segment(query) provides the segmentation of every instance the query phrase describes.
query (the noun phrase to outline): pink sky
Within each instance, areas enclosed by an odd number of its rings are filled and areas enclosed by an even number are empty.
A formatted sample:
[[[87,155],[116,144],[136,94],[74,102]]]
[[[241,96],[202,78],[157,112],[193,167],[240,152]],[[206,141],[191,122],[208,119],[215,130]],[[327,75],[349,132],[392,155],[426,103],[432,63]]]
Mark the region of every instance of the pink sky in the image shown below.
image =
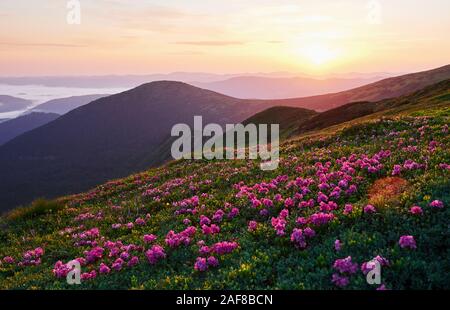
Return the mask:
[[[411,72],[440,66],[450,63],[449,18],[450,0],[381,0],[377,1],[355,0],[294,1],[288,0],[229,0],[225,1],[179,0],[128,1],[120,0],[81,0],[81,25],[69,25],[66,19],[68,12],[66,0],[2,0],[0,4],[0,76],[41,75],[147,74],[160,72],[185,71],[225,73],[287,71],[297,73],[328,75],[332,73],[359,72]]]

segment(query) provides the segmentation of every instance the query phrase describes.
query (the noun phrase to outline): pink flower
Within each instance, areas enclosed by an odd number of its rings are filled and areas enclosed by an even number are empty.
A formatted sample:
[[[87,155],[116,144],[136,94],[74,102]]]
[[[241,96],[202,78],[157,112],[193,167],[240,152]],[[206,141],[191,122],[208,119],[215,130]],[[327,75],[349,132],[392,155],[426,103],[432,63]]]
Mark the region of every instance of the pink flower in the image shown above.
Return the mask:
[[[207,217],[203,215],[201,215],[200,218],[200,226],[206,225],[210,225],[211,224],[211,220]]]
[[[334,243],[334,247],[336,251],[340,251],[342,247],[342,242],[340,240],[336,239]]]
[[[94,262],[102,258],[103,256],[104,249],[100,247],[95,247],[89,251],[86,251],[84,252],[86,259],[87,262],[90,263]]]
[[[261,206],[261,202],[259,200],[255,199],[254,199],[250,202],[252,202],[252,207],[255,208],[259,208],[257,207]]]
[[[208,266],[206,258],[198,257],[196,260],[194,267],[195,270],[198,271],[203,272],[207,270],[208,268]]]
[[[318,203],[322,202],[326,202],[328,201],[328,197],[324,194],[321,192],[319,192],[317,197],[317,201]]]
[[[208,266],[215,267],[217,267],[219,264],[219,262],[217,258],[213,256],[209,256],[211,257],[208,257],[207,262]]]
[[[67,276],[67,275],[71,270],[71,269],[68,265],[63,263],[62,261],[57,261],[54,266],[53,273],[57,278],[62,278]]]
[[[191,225],[191,220],[187,218],[186,217],[183,221],[183,224],[186,225]]]
[[[130,255],[128,252],[123,252],[120,254],[120,258],[126,261],[129,259]]]
[[[416,249],[416,243],[414,237],[410,235],[403,235],[405,236],[401,236],[399,240],[399,244],[401,248],[407,248]]]
[[[166,257],[165,251],[164,250],[161,246],[157,245],[154,245],[151,249],[146,252],[145,254],[150,264],[154,265],[155,264],[160,260]]]
[[[210,225],[212,226],[203,225],[202,228],[202,233],[205,235],[212,235],[216,234],[220,232],[220,227],[215,224]]]
[[[383,284],[381,285],[375,290],[380,291],[388,290],[388,288],[384,285],[386,284]]]
[[[152,234],[146,234],[148,235],[144,235],[143,239],[145,243],[148,243],[146,244],[154,242],[157,238],[158,237]]]
[[[326,224],[334,219],[336,217],[331,213],[314,213],[316,214],[312,214],[309,219],[311,222],[313,224],[317,226],[325,225]]]
[[[444,208],[444,203],[442,201],[438,200],[435,200],[431,202],[430,205],[431,207],[436,208],[440,208],[438,209]]]
[[[255,221],[250,221],[248,225],[248,231],[251,232],[255,231],[257,229],[258,223]]]
[[[239,209],[237,208],[232,208],[232,209],[228,215],[228,218],[231,219],[237,216],[238,214],[239,216]]]
[[[206,255],[210,253],[210,248],[208,246],[202,245],[204,246],[201,246],[199,251],[201,255]]]
[[[112,229],[116,229],[114,230],[119,229],[122,227],[122,224],[118,223],[114,224],[112,224]]]
[[[395,176],[400,174],[401,173],[401,169],[402,169],[401,165],[394,165],[392,173],[392,176]]]
[[[219,255],[222,255],[230,253],[234,251],[238,246],[239,245],[235,242],[222,241],[224,242],[220,242],[213,245],[212,250],[215,253]]]
[[[7,264],[13,264],[15,262],[14,258],[10,256],[7,256],[3,258],[3,262]]]
[[[376,208],[372,205],[368,205],[364,207],[364,213],[369,214],[375,213],[377,212]]]
[[[303,217],[298,217],[296,221],[296,224],[301,225],[306,225],[307,223],[307,219]]]
[[[129,229],[133,229],[134,225],[131,221],[130,223],[126,224],[126,227]]]
[[[294,229],[291,235],[290,240],[299,248],[306,248],[307,245],[304,234],[302,229],[294,228]]]
[[[141,218],[137,218],[135,221],[136,225],[143,226],[146,224],[145,220]]]
[[[269,211],[267,209],[263,209],[261,210],[260,210],[259,214],[264,217],[269,215]]]
[[[95,270],[93,270],[90,272],[84,273],[80,275],[80,279],[85,281],[86,280],[93,279],[97,277],[97,274]]]
[[[380,265],[381,266],[387,266],[389,265],[389,261],[383,257],[378,255],[370,261],[368,262],[364,262],[361,266],[361,270],[365,275],[376,267],[376,263],[377,261]]]
[[[188,245],[190,244],[192,238],[196,232],[196,228],[194,226],[190,226],[186,228],[186,229],[179,233],[175,233],[174,231],[169,231],[166,237],[165,241],[168,246],[174,248],[180,246],[181,244]]]
[[[349,284],[349,280],[348,277],[340,275],[336,273],[335,272],[332,276],[332,283],[337,286],[340,287],[345,287]]]
[[[120,258],[119,258],[115,260],[111,267],[113,269],[117,271],[120,271],[122,269],[124,262],[124,260]]]
[[[102,263],[101,263],[99,267],[99,272],[102,274],[106,274],[110,273],[110,269],[106,264]]]
[[[306,237],[311,238],[315,236],[316,235],[315,231],[312,228],[308,227],[304,229],[303,232]]]
[[[129,261],[127,265],[129,266],[127,267],[132,267],[138,264],[139,262],[139,258],[137,256],[133,256]]]
[[[290,207],[294,206],[294,200],[291,198],[286,198],[284,203],[286,208],[290,208]]]
[[[337,259],[334,263],[333,268],[337,270],[341,273],[353,274],[356,273],[356,272],[358,268],[358,264],[352,262],[352,258],[353,257],[349,256],[343,259]]]
[[[423,214],[423,211],[421,207],[417,206],[413,206],[412,208],[411,206],[410,213],[414,215],[419,215]]]
[[[279,217],[285,219],[289,216],[289,211],[288,209],[284,209],[280,212]]]
[[[225,213],[223,210],[219,209],[220,210],[217,210],[212,218],[212,220],[215,222],[219,222],[217,223],[221,222]]]
[[[353,206],[350,204],[346,204],[344,208],[344,215],[347,215],[353,212]]]
[[[285,219],[281,217],[277,218],[273,218],[271,219],[271,223],[274,229],[275,229],[278,236],[282,236],[285,235],[285,227],[287,223]]]

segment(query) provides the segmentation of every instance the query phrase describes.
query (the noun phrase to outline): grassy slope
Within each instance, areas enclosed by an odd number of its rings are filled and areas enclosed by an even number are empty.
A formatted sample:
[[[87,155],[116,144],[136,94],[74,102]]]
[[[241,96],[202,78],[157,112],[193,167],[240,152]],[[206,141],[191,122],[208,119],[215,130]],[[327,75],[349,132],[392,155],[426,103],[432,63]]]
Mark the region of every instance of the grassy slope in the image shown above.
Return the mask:
[[[443,127],[449,123],[450,105],[447,92],[431,101],[412,102],[390,111],[386,111],[299,137],[284,144],[281,151],[282,157],[279,169],[273,172],[261,172],[257,162],[232,161],[198,162],[180,161],[100,186],[90,192],[75,196],[62,198],[58,204],[38,204],[31,209],[17,211],[1,219],[0,257],[11,255],[19,262],[24,251],[41,246],[46,250],[40,265],[24,267],[4,263],[0,268],[0,288],[70,288],[63,279],[54,278],[51,270],[57,260],[67,261],[82,256],[87,247],[75,247],[71,233],[60,234],[64,228],[71,227],[78,231],[98,227],[105,240],[120,240],[126,244],[133,243],[149,248],[142,240],[144,234],[152,233],[158,236],[156,242],[165,248],[167,257],[153,266],[148,263],[143,253],[135,253],[141,261],[138,265],[85,281],[80,288],[134,288],[138,289],[199,288],[251,289],[255,288],[302,289],[329,289],[336,288],[331,282],[334,260],[349,256],[360,265],[378,255],[383,255],[391,264],[383,269],[382,278],[388,288],[401,289],[413,289],[450,288],[449,272],[450,260],[448,220],[450,213],[449,172],[438,165],[450,162],[450,139]],[[236,198],[237,191],[233,185],[241,181],[250,186],[263,181],[268,182],[279,175],[287,175],[290,179],[311,177],[317,181],[315,163],[331,161],[330,171],[338,171],[341,167],[337,159],[355,154],[360,158],[364,154],[371,156],[383,149],[392,151],[392,155],[380,160],[383,166],[376,172],[370,174],[366,168],[355,167],[352,184],[358,185],[358,191],[354,194],[336,199],[340,209],[331,211],[337,218],[326,225],[318,227],[310,225],[317,233],[303,250],[296,248],[289,238],[298,216],[308,217],[319,210],[318,206],[304,209],[291,208],[285,236],[278,237],[271,225],[271,218],[276,217],[283,208],[280,202],[269,209],[270,216],[259,216],[259,210],[251,208],[247,198]],[[408,158],[426,166],[425,168],[402,171],[400,177],[409,183],[405,191],[390,198],[371,200],[378,210],[377,214],[363,214],[362,209],[369,201],[368,193],[374,182],[391,175],[394,164],[402,165]],[[239,248],[232,253],[218,257],[221,265],[204,272],[194,271],[194,265],[199,249],[196,242],[204,239],[207,245],[226,240],[239,242]],[[227,214],[231,211],[223,206],[227,202],[240,209],[239,215],[233,218],[224,217],[219,235],[204,236],[199,228],[199,214],[211,217],[219,207]],[[171,249],[164,242],[168,230],[182,231],[186,226],[182,221],[188,217],[198,229],[190,245]],[[173,215],[178,208],[172,204],[195,195],[201,196],[197,215]],[[285,198],[293,197],[295,190],[283,183],[266,194],[256,193],[259,198],[271,198],[278,192]],[[131,222],[148,214],[152,215],[145,226],[113,230],[111,224]],[[365,283],[365,276],[359,271],[350,277],[349,289],[375,289]],[[399,248],[398,241],[401,235],[413,235],[418,243],[415,250]],[[421,216],[414,216],[408,211],[413,204],[421,206],[425,213]],[[443,200],[444,209],[432,209],[428,203],[435,199]],[[343,215],[343,205],[352,203],[356,211],[349,215]],[[318,190],[317,182],[303,199],[316,198]],[[248,232],[247,225],[250,220],[259,221],[256,232]],[[78,215],[88,213],[97,217],[83,221],[74,220]],[[336,238],[343,242],[342,251],[336,252],[333,245]],[[98,261],[82,268],[87,271],[100,266]],[[432,140],[440,142],[434,150],[430,150],[429,145]],[[408,145],[418,147],[414,153],[403,148]],[[112,259],[105,256],[101,261],[111,266]],[[122,210],[111,209],[111,205],[122,205]],[[153,196],[141,195],[150,188]]]
[[[376,113],[381,114],[388,113],[385,111],[390,111],[396,113],[403,109],[410,110],[413,105],[419,105],[414,108],[421,108],[420,103],[427,105],[439,104],[448,101],[450,93],[450,80],[443,81],[432,85],[408,95],[403,96],[396,98],[387,99],[376,102],[354,102],[316,115],[307,122],[300,123],[298,129],[292,132],[293,135],[322,129],[368,115],[372,115]]]
[[[319,114],[313,111],[301,108],[287,107],[279,106],[270,108],[258,113],[253,116],[242,122],[244,125],[249,124],[280,124],[280,137],[282,140],[291,136],[297,129],[300,126],[304,123],[306,123],[313,117]]]

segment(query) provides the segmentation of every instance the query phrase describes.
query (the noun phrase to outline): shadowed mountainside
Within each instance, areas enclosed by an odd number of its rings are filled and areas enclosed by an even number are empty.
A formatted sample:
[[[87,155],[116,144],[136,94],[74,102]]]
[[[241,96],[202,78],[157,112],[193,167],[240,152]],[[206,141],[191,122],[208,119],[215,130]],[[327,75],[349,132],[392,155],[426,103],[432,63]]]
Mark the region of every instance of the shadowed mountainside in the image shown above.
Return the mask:
[[[301,124],[308,123],[310,119],[319,114],[314,111],[301,108],[279,106],[275,106],[263,111],[258,113],[242,122],[244,125],[251,124],[279,124],[280,128],[280,139],[284,139],[292,135],[298,128]]]
[[[22,116],[18,117],[14,119],[8,120],[0,124],[0,145],[5,143],[26,132],[34,129],[50,122],[56,119],[61,115],[53,113],[39,113],[35,112]]]

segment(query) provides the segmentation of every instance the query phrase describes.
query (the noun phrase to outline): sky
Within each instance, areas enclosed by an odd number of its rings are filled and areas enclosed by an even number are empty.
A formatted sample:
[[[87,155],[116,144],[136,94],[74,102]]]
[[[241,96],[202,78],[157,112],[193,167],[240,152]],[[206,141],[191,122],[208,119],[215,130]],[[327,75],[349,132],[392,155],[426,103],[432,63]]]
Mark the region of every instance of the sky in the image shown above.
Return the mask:
[[[68,0],[0,0],[0,76],[79,75],[136,74],[166,73],[176,71],[222,73],[269,72],[288,72],[301,74],[322,75],[353,72],[411,72],[429,69],[450,63],[450,18],[450,0],[440,0],[247,0],[80,0],[80,24],[69,24],[67,17],[74,12],[73,7],[67,8]]]

